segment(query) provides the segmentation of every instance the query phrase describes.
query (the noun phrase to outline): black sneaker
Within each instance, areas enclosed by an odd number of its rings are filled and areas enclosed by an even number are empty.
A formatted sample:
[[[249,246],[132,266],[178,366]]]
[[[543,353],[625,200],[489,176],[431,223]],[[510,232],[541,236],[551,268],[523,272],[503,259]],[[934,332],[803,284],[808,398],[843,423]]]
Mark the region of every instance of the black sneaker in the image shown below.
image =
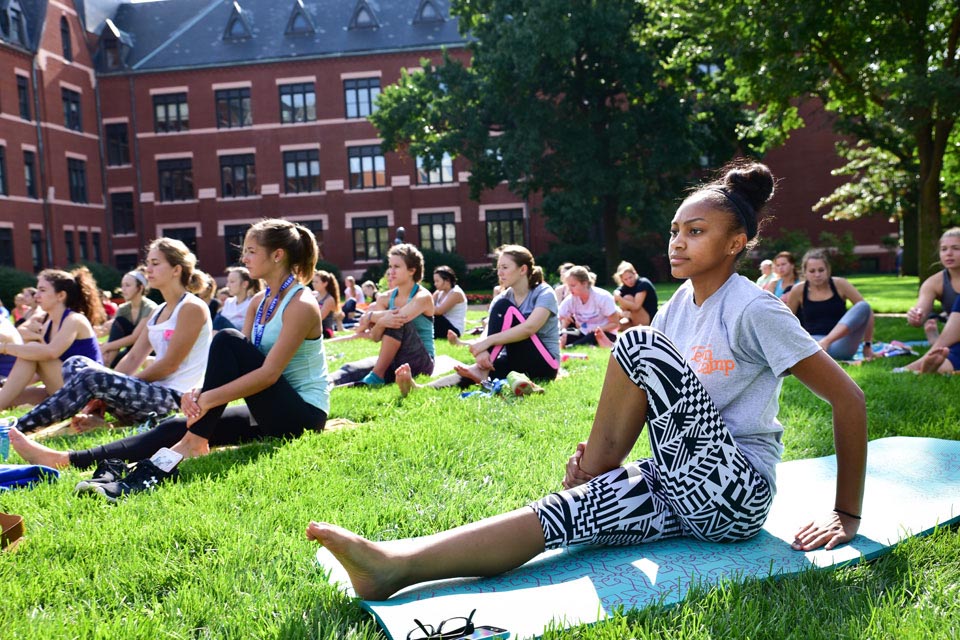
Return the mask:
[[[129,494],[153,490],[159,484],[168,480],[175,480],[178,475],[177,467],[167,474],[148,459],[144,459],[137,463],[135,467],[123,479],[108,483],[89,483],[83,487],[82,492],[98,493],[111,502],[115,502],[120,498]]]
[[[75,486],[75,491],[80,492],[86,490],[87,484],[101,484],[119,481],[128,472],[128,466],[125,461],[118,459],[106,459],[100,461],[93,474],[92,478],[80,482]]]

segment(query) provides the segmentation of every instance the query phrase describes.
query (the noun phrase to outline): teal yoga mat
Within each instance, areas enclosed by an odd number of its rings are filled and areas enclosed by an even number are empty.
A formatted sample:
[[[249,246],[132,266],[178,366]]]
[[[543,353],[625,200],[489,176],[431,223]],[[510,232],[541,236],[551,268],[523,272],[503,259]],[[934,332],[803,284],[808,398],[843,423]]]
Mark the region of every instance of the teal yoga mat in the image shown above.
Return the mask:
[[[689,539],[677,539],[630,547],[580,547],[544,553],[512,572],[493,578],[436,581],[403,590],[387,601],[365,601],[360,604],[373,614],[389,638],[403,640],[414,625],[414,617],[430,624],[477,609],[473,622],[507,628],[514,638],[538,637],[550,623],[563,627],[602,620],[617,607],[639,608],[656,603],[670,604],[682,600],[690,587],[755,577],[781,576],[809,569],[834,567],[880,556],[906,537],[929,533],[934,527],[960,521],[960,442],[925,438],[891,437],[870,442],[862,526],[855,540],[831,551],[795,552],[788,546],[800,525],[833,507],[836,461],[834,456],[778,464],[778,493],[763,532],[749,541],[733,544],[704,543]],[[322,547],[316,555],[319,565],[330,570],[330,581],[353,593],[340,564]]]

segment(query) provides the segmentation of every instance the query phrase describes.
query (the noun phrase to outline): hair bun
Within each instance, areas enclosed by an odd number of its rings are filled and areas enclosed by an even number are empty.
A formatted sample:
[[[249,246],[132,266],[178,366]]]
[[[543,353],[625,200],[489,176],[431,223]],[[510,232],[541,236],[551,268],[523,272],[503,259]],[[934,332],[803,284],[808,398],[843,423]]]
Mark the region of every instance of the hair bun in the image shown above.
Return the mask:
[[[722,179],[722,183],[725,188],[737,194],[749,203],[755,211],[759,211],[773,197],[775,182],[772,174],[766,165],[759,163],[749,163],[730,168]]]

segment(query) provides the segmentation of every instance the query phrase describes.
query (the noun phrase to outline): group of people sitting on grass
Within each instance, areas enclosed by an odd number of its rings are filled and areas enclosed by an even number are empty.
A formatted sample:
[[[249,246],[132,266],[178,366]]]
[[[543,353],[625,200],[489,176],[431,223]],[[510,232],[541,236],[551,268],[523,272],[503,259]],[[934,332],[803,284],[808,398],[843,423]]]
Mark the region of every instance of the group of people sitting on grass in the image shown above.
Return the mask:
[[[517,566],[545,549],[575,544],[634,544],[675,536],[734,542],[757,534],[769,512],[775,491],[775,467],[783,450],[778,400],[783,378],[791,373],[832,407],[838,464],[834,509],[799,528],[793,546],[802,551],[849,542],[859,528],[866,458],[866,413],[863,392],[834,360],[850,358],[862,341],[868,354],[874,313],[848,280],[832,277],[825,253],[808,252],[801,264],[803,277],[779,300],[735,272],[739,261],[757,242],[758,218],[774,190],[774,177],[762,163],[730,166],[720,178],[694,191],[680,205],[671,223],[668,251],[672,276],[686,281],[659,310],[655,291],[626,263],[617,268],[617,293],[601,292],[587,268],[571,265],[563,274],[562,302],[526,248],[511,244],[497,250],[498,293],[489,307],[485,334],[463,342],[455,275],[438,267],[433,295],[422,286],[424,258],[412,244],[393,245],[388,254],[388,289],[360,310],[355,333],[379,343],[376,354],[328,373],[323,338],[332,334],[330,300],[339,296],[337,279],[315,272],[319,251],[312,233],[300,225],[270,218],[253,225],[244,238],[242,260],[248,277],[266,285],[262,291],[236,284],[237,305],[247,304],[240,327],[215,331],[209,305],[192,293],[199,286],[196,259],[180,241],[162,238],[150,244],[145,269],[129,274],[131,345],[108,341],[111,351],[127,350],[113,370],[103,365],[95,333],[84,313],[94,313],[85,273],[42,272],[35,297],[47,316],[42,340],[28,345],[2,338],[0,353],[17,357],[0,395],[0,407],[9,407],[30,395],[33,406],[10,434],[12,447],[27,461],[54,467],[98,467],[77,489],[115,499],[175,477],[180,460],[208,453],[210,447],[324,429],[332,385],[376,387],[395,380],[404,395],[418,386],[413,377],[433,374],[438,313],[448,316],[445,337],[468,348],[474,361],[456,366],[456,382],[473,383],[519,371],[540,382],[557,377],[563,344],[606,343],[612,350],[590,437],[577,445],[566,466],[563,489],[510,513],[403,544],[373,542],[333,525],[311,522],[306,534],[328,547],[347,569],[358,595],[379,600],[416,581],[465,575],[492,575]],[[113,413],[141,421],[153,413],[174,415],[147,430],[86,450],[58,452],[21,434],[68,417],[94,399]],[[942,284],[955,292],[954,251],[960,257],[960,245],[949,231],[941,242]],[[646,425],[653,457],[630,462],[626,458]],[[149,285],[161,292],[163,303],[145,311],[141,292]],[[923,322],[935,291],[923,293],[910,322]],[[960,319],[956,306],[938,340],[949,340]],[[951,363],[952,352],[937,347],[938,369]],[[36,375],[44,382],[43,392],[27,387]]]

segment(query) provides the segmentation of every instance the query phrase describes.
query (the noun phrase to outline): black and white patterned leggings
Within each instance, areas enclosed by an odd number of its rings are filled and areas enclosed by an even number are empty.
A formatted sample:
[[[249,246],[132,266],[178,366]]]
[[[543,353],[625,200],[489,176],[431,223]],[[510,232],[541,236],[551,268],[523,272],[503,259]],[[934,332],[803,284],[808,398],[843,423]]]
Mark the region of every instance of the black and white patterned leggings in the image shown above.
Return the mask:
[[[21,431],[31,431],[75,415],[94,397],[103,400],[112,412],[121,414],[126,418],[136,421],[144,420],[153,411],[160,417],[180,409],[180,393],[168,387],[144,381],[109,369],[84,356],[72,356],[65,361],[62,368],[64,383],[62,388],[44,400],[19,420],[18,427]]]
[[[749,464],[735,443],[710,397],[675,346],[660,332],[648,327],[634,327],[621,335],[612,354],[634,384],[646,393],[649,405],[647,419],[653,458],[638,460],[598,476],[583,485],[547,496],[531,505],[542,524],[547,549],[576,544],[630,545],[683,535],[707,541],[730,542],[750,538],[760,531],[774,498],[766,480]]]

